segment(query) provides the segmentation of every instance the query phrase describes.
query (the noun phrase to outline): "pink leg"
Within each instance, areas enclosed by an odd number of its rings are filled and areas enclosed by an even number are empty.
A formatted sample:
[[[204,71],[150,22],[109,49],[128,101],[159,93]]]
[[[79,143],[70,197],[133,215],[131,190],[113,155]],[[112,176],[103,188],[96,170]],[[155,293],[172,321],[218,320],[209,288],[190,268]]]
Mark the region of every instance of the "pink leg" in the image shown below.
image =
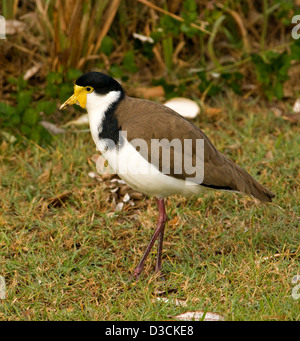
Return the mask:
[[[133,273],[133,276],[137,279],[138,279],[143,269],[144,265],[145,262],[152,248],[154,243],[158,237],[159,236],[160,236],[159,240],[156,266],[155,270],[157,271],[161,271],[161,260],[162,250],[164,231],[165,225],[167,218],[166,212],[165,210],[164,199],[160,197],[157,201],[159,210],[159,214],[157,226],[153,235],[140,261]]]

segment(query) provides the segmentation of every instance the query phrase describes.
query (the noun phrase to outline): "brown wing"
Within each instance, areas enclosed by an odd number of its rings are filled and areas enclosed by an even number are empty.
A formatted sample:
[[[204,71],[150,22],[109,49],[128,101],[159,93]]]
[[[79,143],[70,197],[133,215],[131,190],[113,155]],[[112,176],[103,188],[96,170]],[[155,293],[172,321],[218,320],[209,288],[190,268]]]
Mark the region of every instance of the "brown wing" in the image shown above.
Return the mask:
[[[161,171],[167,175],[182,179],[188,179],[197,183],[200,185],[212,188],[239,191],[251,195],[263,201],[270,201],[274,194],[269,191],[260,184],[244,170],[223,155],[222,153],[218,152],[209,139],[202,131],[190,122],[169,108],[160,104],[150,101],[137,99],[129,97],[126,97],[119,105],[115,113],[119,123],[119,127],[122,131],[126,131],[127,139],[133,144],[139,139],[143,139],[147,144],[148,148],[145,149],[140,147],[139,151],[143,157],[153,164]],[[204,155],[199,154],[199,143],[197,146],[197,140],[204,140]],[[201,178],[203,163],[204,161],[204,177]],[[170,149],[170,141],[173,141]],[[184,149],[184,157],[181,157]],[[160,142],[164,139],[165,143]],[[163,158],[164,162],[160,162]]]

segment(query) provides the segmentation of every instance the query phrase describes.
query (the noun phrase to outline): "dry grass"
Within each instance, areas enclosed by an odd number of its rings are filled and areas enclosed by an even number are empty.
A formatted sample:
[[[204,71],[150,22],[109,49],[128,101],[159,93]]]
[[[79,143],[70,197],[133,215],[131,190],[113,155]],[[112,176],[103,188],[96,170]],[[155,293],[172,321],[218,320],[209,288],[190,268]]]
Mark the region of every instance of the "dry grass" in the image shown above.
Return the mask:
[[[37,9],[39,20],[46,43],[47,49],[50,53],[48,65],[55,70],[62,66],[68,68],[72,67],[80,69],[86,64],[88,60],[99,59],[98,53],[103,39],[108,32],[120,4],[120,0],[88,2],[78,1],[74,0],[70,1],[64,1],[58,0],[51,3],[46,3],[40,0],[36,0]]]

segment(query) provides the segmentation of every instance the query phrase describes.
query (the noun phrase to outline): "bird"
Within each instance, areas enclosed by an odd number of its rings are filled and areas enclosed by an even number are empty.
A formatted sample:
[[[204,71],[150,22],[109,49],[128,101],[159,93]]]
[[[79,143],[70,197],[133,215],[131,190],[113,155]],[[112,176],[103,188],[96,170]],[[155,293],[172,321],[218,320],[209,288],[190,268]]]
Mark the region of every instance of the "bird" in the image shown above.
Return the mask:
[[[173,195],[181,195],[186,197],[199,196],[207,190],[238,192],[251,196],[263,202],[271,202],[275,195],[256,180],[242,168],[216,149],[208,137],[194,124],[173,110],[162,104],[152,101],[128,96],[120,83],[113,78],[101,72],[91,71],[80,76],[75,82],[73,95],[60,106],[61,110],[71,105],[76,104],[87,110],[91,134],[96,146],[116,174],[134,189],[147,195],[156,197],[158,209],[158,218],[156,227],[143,255],[133,272],[132,277],[138,280],[142,272],[147,258],[157,238],[158,244],[155,272],[162,274],[162,255],[164,234],[167,218],[165,203],[166,198]]]

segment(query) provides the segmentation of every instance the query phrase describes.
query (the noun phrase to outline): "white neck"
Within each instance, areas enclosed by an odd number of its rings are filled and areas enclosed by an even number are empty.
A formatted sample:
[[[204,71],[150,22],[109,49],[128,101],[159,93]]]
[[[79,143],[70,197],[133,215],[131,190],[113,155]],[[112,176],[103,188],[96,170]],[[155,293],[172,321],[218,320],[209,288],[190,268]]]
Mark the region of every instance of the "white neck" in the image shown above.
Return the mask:
[[[87,95],[86,108],[88,112],[90,128],[93,139],[97,147],[101,150],[99,147],[99,134],[102,130],[102,125],[105,115],[105,113],[109,108],[112,105],[119,99],[121,95],[121,91],[111,91],[104,95],[97,94],[94,92]]]

